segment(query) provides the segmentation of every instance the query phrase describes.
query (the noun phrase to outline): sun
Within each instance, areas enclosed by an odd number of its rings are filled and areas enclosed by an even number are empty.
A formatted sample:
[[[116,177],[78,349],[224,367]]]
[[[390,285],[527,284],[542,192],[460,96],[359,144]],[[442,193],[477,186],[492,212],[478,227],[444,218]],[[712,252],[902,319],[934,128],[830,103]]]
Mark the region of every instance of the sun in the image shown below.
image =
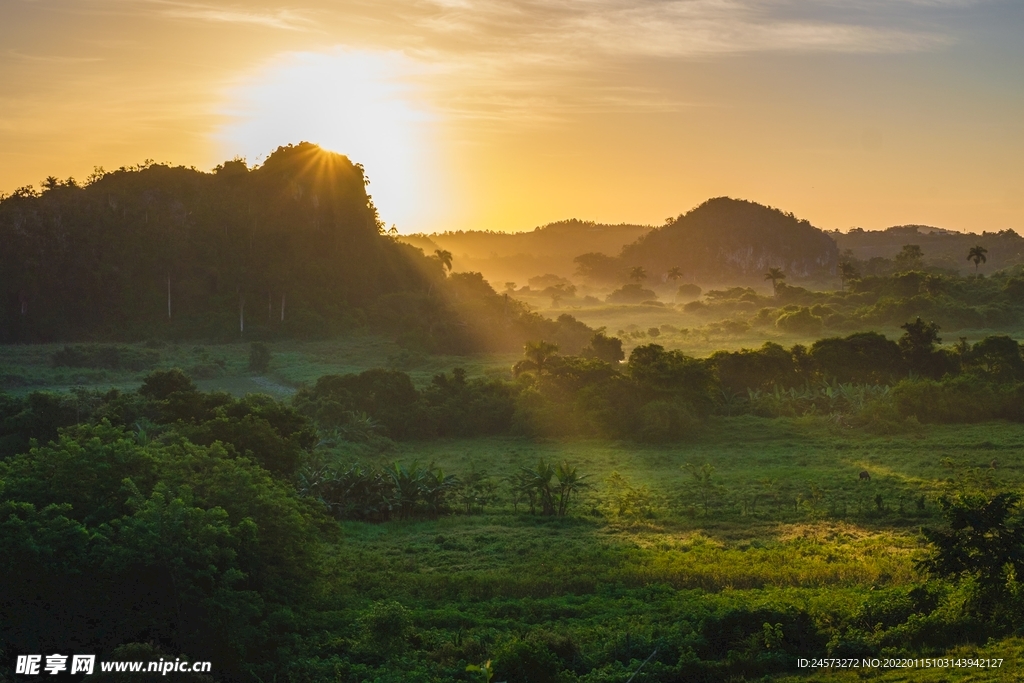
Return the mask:
[[[306,140],[349,157],[352,162],[362,164],[371,183],[368,189],[385,223],[396,224],[402,232],[410,232],[427,223],[432,212],[431,199],[437,193],[427,186],[433,176],[428,167],[437,162],[431,148],[431,130],[434,118],[411,82],[418,66],[400,54],[337,49],[329,52],[288,53],[244,76],[228,93],[222,112],[228,119],[215,135],[223,154],[229,157],[239,155],[256,164],[279,146]]]

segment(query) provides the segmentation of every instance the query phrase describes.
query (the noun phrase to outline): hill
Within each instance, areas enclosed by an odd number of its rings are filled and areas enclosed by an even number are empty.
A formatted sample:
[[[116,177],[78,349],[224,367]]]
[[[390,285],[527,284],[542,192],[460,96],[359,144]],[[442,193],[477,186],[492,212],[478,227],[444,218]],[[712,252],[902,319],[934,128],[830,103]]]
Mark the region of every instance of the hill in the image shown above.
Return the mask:
[[[572,259],[584,251],[616,253],[624,246],[651,230],[651,226],[628,224],[611,225],[573,219],[548,224],[527,232],[503,233],[488,231],[460,231],[400,237],[402,241],[423,249],[428,254],[437,248],[450,251],[458,268],[482,272],[489,281],[500,288],[505,282],[512,281],[522,285],[531,277],[548,274],[570,277],[576,269]]]
[[[681,269],[683,278],[693,281],[717,283],[759,279],[769,267],[779,267],[791,277],[804,278],[827,275],[834,272],[838,262],[839,250],[831,237],[805,220],[799,220],[792,214],[748,201],[721,197],[711,199],[662,227],[655,229],[623,248],[619,260],[623,270],[637,265],[642,266],[650,273],[664,273],[675,266]]]
[[[987,261],[978,268],[977,272],[992,273],[1024,262],[1024,237],[1009,229],[997,232],[963,233],[922,225],[893,226],[884,230],[872,231],[856,228],[846,233],[829,232],[841,251],[858,260],[866,262],[880,258],[892,259],[905,245],[916,244],[922,249],[924,265],[972,273],[976,271],[974,264],[967,260],[967,254],[972,247],[981,246],[987,249]]]
[[[587,328],[574,321],[552,322],[500,297],[476,274],[447,275],[441,261],[386,235],[367,191],[362,166],[307,142],[278,148],[261,167],[248,168],[243,161],[228,161],[209,173],[190,168],[148,164],[107,173],[98,170],[85,185],[48,177],[40,191],[24,187],[0,201],[0,341],[7,343],[86,340],[195,339],[224,340],[323,337],[366,325],[398,335],[411,347],[458,352],[493,349],[518,349],[526,339],[563,338],[569,349]],[[562,328],[575,330],[567,339]]]

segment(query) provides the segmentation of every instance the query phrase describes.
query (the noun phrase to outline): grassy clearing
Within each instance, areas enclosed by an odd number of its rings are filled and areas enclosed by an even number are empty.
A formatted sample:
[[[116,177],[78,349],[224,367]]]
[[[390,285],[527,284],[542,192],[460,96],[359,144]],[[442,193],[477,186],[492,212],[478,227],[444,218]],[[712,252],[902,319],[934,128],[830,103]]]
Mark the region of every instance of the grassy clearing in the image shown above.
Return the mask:
[[[412,610],[416,627],[423,637],[462,639],[489,652],[511,634],[554,633],[572,639],[584,659],[621,661],[623,681],[659,642],[686,642],[688,625],[732,609],[803,610],[822,626],[858,613],[869,604],[923,580],[913,564],[925,552],[919,526],[940,523],[935,499],[955,476],[1007,491],[1024,485],[1024,429],[1008,423],[934,428],[920,434],[877,437],[808,420],[767,420],[747,417],[713,420],[694,443],[666,446],[590,441],[532,441],[504,438],[405,443],[368,460],[433,463],[458,474],[478,469],[500,479],[540,459],[567,460],[591,475],[594,488],[577,502],[571,518],[545,518],[514,511],[507,496],[480,514],[381,524],[343,523],[341,539],[328,558],[338,609],[353,616],[372,600],[397,600]],[[1022,641],[1012,640],[960,653],[1007,658],[1002,671],[875,671],[815,673],[780,680],[978,681],[1019,679]],[[643,514],[619,514],[608,483],[613,471],[650,493],[651,508]],[[716,493],[705,515],[692,476],[680,467],[687,462],[712,464]],[[629,653],[609,654],[609,648],[628,646]],[[858,479],[862,468],[872,473],[870,482]],[[763,491],[765,478],[773,479],[772,493]],[[454,657],[472,657],[460,644]],[[759,491],[760,502],[750,505],[751,491]],[[947,459],[961,464],[955,470],[942,463]],[[987,469],[994,456],[1000,463],[996,470]],[[924,495],[924,510],[912,503]]]
[[[370,334],[349,336],[329,341],[306,342],[296,341],[269,344],[272,355],[270,370],[260,377],[248,370],[249,344],[119,344],[115,346],[138,352],[156,353],[158,359],[150,368],[136,370],[122,369],[52,367],[53,355],[65,347],[61,344],[0,346],[0,390],[17,395],[39,390],[68,391],[74,388],[135,390],[152,369],[181,368],[190,374],[203,391],[226,391],[238,396],[248,393],[267,393],[280,398],[289,396],[297,387],[312,383],[322,375],[356,373],[375,367],[390,367],[408,372],[417,385],[427,384],[435,374],[460,366],[472,375],[510,377],[510,368],[518,359],[517,355],[441,356],[412,353],[401,348],[390,339]]]

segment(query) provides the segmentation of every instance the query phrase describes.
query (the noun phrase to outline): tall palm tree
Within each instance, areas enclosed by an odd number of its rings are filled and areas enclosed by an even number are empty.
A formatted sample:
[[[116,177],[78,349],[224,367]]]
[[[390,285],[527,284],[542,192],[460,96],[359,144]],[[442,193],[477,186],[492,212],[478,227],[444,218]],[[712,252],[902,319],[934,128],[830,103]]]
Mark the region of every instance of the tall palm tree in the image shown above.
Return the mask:
[[[443,268],[449,273],[452,269],[452,263],[453,257],[451,251],[438,249],[434,251],[434,255],[441,263]]]
[[[849,261],[843,261],[839,262],[839,273],[841,281],[841,289],[845,291],[845,283],[850,280],[855,279],[859,277],[859,273],[854,265]]]
[[[525,359],[517,362],[513,368],[513,374],[518,377],[524,372],[532,370],[535,371],[538,377],[542,375],[546,366],[551,358],[556,355],[559,348],[558,345],[541,340],[537,342],[527,342],[524,348]]]
[[[635,266],[630,269],[629,276],[630,279],[638,283],[647,278],[647,274],[645,269],[641,266]]]
[[[986,256],[988,250],[978,244],[970,249],[966,259],[969,261],[973,261],[976,267],[976,273],[980,263],[988,262]]]
[[[771,280],[773,287],[773,294],[777,295],[777,286],[778,282],[785,279],[786,277],[785,273],[779,268],[775,267],[771,267],[765,275],[763,280]]]
[[[671,267],[666,274],[666,278],[674,282],[682,277],[682,272],[681,268],[677,267]]]

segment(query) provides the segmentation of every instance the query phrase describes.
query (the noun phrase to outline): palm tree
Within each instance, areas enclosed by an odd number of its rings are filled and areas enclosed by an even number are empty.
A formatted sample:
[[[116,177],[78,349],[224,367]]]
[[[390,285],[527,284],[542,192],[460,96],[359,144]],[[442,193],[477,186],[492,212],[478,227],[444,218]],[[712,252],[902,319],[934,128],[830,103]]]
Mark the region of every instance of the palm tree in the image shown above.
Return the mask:
[[[980,263],[988,262],[986,256],[988,250],[978,244],[970,249],[967,258],[968,261],[973,261],[976,267],[976,273]]]
[[[773,287],[773,294],[777,295],[777,285],[779,281],[783,280],[787,277],[780,268],[775,267],[771,267],[765,275],[763,280],[771,280]]]
[[[438,249],[434,251],[434,255],[440,262],[443,268],[449,273],[452,269],[452,261],[453,257],[451,251]]]
[[[630,279],[638,283],[647,278],[647,274],[645,269],[641,266],[635,266],[630,269],[629,276]]]
[[[513,368],[513,374],[518,377],[524,372],[531,370],[535,371],[538,377],[542,375],[546,366],[551,358],[556,355],[559,348],[558,345],[541,340],[537,342],[527,342],[524,348],[525,359],[517,362]]]
[[[839,262],[839,273],[841,281],[841,289],[845,291],[845,283],[850,280],[855,279],[859,277],[859,273],[854,265],[849,261],[843,261]]]
[[[682,272],[681,268],[677,267],[671,267],[666,274],[666,278],[674,282],[682,277]]]

